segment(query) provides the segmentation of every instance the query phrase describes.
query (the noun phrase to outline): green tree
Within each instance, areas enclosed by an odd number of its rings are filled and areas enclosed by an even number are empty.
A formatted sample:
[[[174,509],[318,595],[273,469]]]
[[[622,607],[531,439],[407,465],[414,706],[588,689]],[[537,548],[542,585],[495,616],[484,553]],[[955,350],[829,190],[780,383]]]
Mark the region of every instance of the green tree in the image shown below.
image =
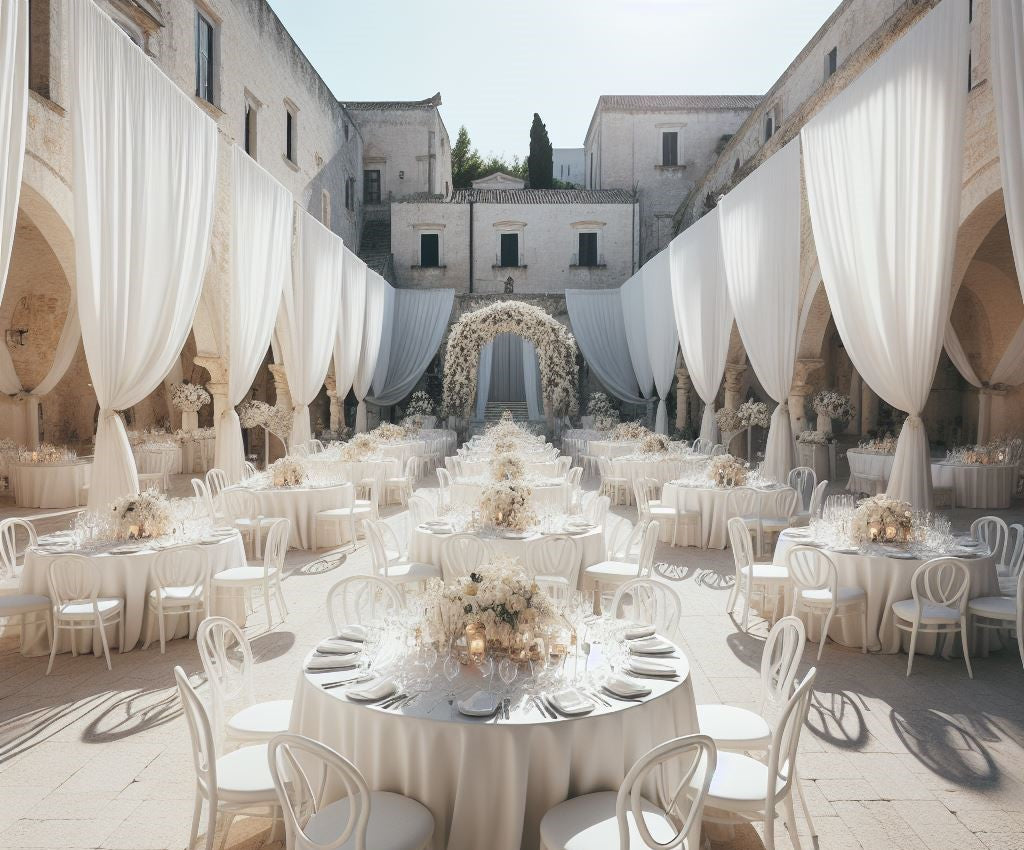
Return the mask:
[[[453,188],[470,188],[472,181],[493,173],[499,171],[526,179],[526,163],[516,155],[509,161],[502,157],[491,155],[485,159],[473,145],[466,126],[460,126],[456,142],[452,148]]]
[[[530,131],[530,146],[527,164],[530,187],[536,189],[548,189],[553,187],[553,149],[545,125],[538,114],[534,113],[533,120]]]

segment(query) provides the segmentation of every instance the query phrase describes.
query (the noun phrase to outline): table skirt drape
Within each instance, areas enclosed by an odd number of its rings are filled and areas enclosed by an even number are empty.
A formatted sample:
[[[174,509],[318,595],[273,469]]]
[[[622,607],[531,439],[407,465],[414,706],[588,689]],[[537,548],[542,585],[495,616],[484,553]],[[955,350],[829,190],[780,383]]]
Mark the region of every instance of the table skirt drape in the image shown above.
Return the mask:
[[[866,493],[870,495],[885,492],[893,465],[895,455],[866,452],[850,449],[847,453],[847,458],[850,470],[850,476],[846,489],[854,493]]]
[[[731,489],[708,487],[687,487],[669,483],[663,488],[662,503],[688,511],[699,511],[701,516],[701,548],[724,549],[728,544],[728,534],[727,523],[730,515],[727,509],[727,502]],[[771,490],[757,491],[763,517],[781,516],[792,497],[792,488],[782,487]],[[660,539],[666,543],[672,540],[672,523],[668,520],[660,527]]]
[[[287,488],[254,490],[262,515],[268,517],[287,517],[291,522],[290,548],[314,550],[316,538],[316,516],[320,511],[351,506],[354,498],[353,484],[346,484],[320,488]],[[349,540],[347,527],[343,526],[340,530],[324,525],[321,530],[321,545],[336,546]]]
[[[10,464],[10,470],[12,475],[16,504],[20,507],[45,508],[68,508],[84,504],[82,489],[90,480],[92,464],[86,460],[65,464]]]
[[[933,463],[931,467],[933,487],[953,487],[955,508],[1006,509],[1010,507],[1011,498],[1015,489],[1018,469],[1016,465],[962,465],[942,463]]]

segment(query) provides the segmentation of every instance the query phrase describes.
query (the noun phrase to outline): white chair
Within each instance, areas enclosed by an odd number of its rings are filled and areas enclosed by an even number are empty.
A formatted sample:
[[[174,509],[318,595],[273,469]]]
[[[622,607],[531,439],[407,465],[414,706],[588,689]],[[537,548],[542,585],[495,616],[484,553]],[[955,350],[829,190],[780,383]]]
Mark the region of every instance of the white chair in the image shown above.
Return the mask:
[[[559,456],[555,462],[555,477],[564,478],[568,475],[572,462],[572,458],[568,456]]]
[[[205,511],[212,523],[216,526],[225,521],[226,518],[217,513],[217,507],[205,482],[199,478],[193,478],[191,481],[195,499],[199,510]]]
[[[450,506],[452,502],[452,477],[448,470],[441,468],[437,468],[436,471],[438,482],[439,504],[441,507]]]
[[[726,454],[726,449],[724,445],[720,444],[714,444],[710,450],[710,456],[714,457]]]
[[[284,816],[287,850],[424,850],[432,843],[434,820],[429,810],[415,800],[392,792],[372,791],[355,765],[325,745],[296,734],[281,734],[270,742],[268,751],[269,769]],[[342,793],[339,799],[329,802],[326,791],[330,788]]]
[[[261,566],[247,564],[229,568],[215,574],[210,582],[214,588],[239,590],[247,596],[254,590],[261,591],[264,599],[268,632],[273,626],[271,599],[272,595],[277,603],[282,620],[287,616],[288,612],[281,584],[281,578],[289,542],[291,522],[287,519],[283,518],[274,521],[269,530],[263,554],[263,562]]]
[[[673,529],[671,544],[674,548],[680,543],[680,531],[686,532],[681,542],[686,546],[699,546],[701,542],[701,515],[699,511],[683,509],[678,502],[682,494],[677,490],[676,504],[670,504],[665,501],[652,498],[652,494],[656,492],[657,482],[651,478],[641,478],[634,485],[637,502],[638,514],[641,521],[654,519],[663,525],[671,521]]]
[[[10,518],[0,521],[0,587],[3,583],[20,579],[21,572],[24,564],[24,553],[29,547],[37,545],[38,541],[37,533],[33,525],[29,521],[18,518]],[[23,543],[19,548],[18,541],[20,535],[23,539]]]
[[[217,515],[228,525],[234,527],[248,544],[254,558],[260,558],[264,532],[282,517],[268,517],[261,514],[259,500],[253,491],[240,488],[226,488],[214,500]]]
[[[584,573],[594,584],[597,590],[603,593],[608,588],[615,588],[632,579],[641,578],[649,578],[653,573],[654,558],[660,527],[657,521],[640,522],[632,530],[621,551],[616,556],[584,568]],[[628,556],[633,547],[634,537],[641,540],[638,559],[634,561]]]
[[[688,843],[689,832],[699,825],[708,791],[717,768],[717,753],[714,743],[705,735],[688,735],[659,744],[644,755],[631,767],[617,791],[595,792],[567,800],[551,809],[543,816],[540,826],[541,850],[667,850],[674,848],[698,850]],[[667,766],[669,762],[681,762],[675,772],[674,788],[669,789]],[[655,788],[660,798],[657,804],[643,796],[644,790]]]
[[[691,454],[707,454],[707,449],[705,445],[707,441],[705,439],[698,437],[693,442],[691,448]]]
[[[781,509],[781,514],[773,515],[765,512],[767,500],[763,498],[757,499],[757,514],[759,549],[760,554],[766,554],[766,542],[771,539],[773,545],[779,534],[793,525],[793,517],[799,502],[799,495],[797,491],[782,491],[778,496],[775,505]]]
[[[607,495],[596,495],[589,500],[588,504],[584,508],[583,515],[586,520],[597,527],[603,528],[606,522],[611,501]]]
[[[634,480],[633,485],[633,492],[638,514],[638,522],[649,522],[656,519],[663,527],[672,524],[674,529],[677,516],[675,507],[662,504],[655,496],[657,484],[654,479],[641,477]]]
[[[441,569],[435,565],[398,559],[388,560],[385,544],[385,538],[382,533],[382,526],[387,527],[384,522],[367,520],[364,524],[364,534],[368,544],[373,575],[383,578],[397,585],[404,593],[404,585],[411,583],[424,585],[427,579],[441,577],[442,573]]]
[[[151,618],[143,650],[151,644],[154,618],[159,635],[161,655],[165,653],[166,639],[166,617],[188,616],[189,630],[189,639],[193,638],[199,622],[199,612],[207,609],[210,579],[202,550],[196,546],[185,546],[158,553],[152,569],[152,576],[156,586],[147,595],[147,605]]]
[[[441,572],[446,582],[460,577],[467,576],[481,566],[494,562],[495,554],[491,544],[472,533],[456,533],[444,540],[441,547]]]
[[[801,466],[791,470],[788,477],[788,485],[797,492],[799,499],[797,509],[798,513],[810,511],[810,503],[817,484],[816,474],[811,467]]]
[[[243,468],[243,480],[247,480],[253,478],[259,474],[257,467],[251,461],[244,461]]]
[[[577,588],[581,563],[581,542],[568,534],[546,535],[529,544],[528,555],[535,582],[551,596],[557,605],[563,607]]]
[[[208,470],[205,475],[205,482],[212,498],[217,498],[222,491],[230,485],[225,471],[215,467]]]
[[[210,691],[214,727],[232,745],[267,741],[275,735],[288,729],[292,707],[292,700],[256,701],[253,680],[253,657],[250,644],[238,625],[225,617],[210,617],[203,620],[197,632],[197,646]]]
[[[266,744],[246,746],[218,756],[209,718],[202,703],[181,666],[175,666],[174,673],[191,740],[194,767],[196,772],[195,802],[188,846],[190,850],[196,845],[203,802],[208,806],[205,840],[205,850],[213,850],[218,815],[223,812],[228,819],[224,829],[225,839],[235,816],[241,814],[262,816],[276,821],[279,809],[268,762]]]
[[[402,505],[406,505],[409,497],[413,494],[417,475],[418,458],[414,456],[407,459],[403,476],[383,479],[384,502],[390,505],[390,497],[392,492],[396,492]]]
[[[754,549],[760,556],[762,550],[760,537],[759,510],[759,494],[752,487],[744,486],[735,486],[727,493],[725,501],[726,516],[728,520],[735,518],[742,520],[748,534],[753,537]]]
[[[407,507],[409,512],[410,519],[410,523],[413,528],[429,520],[436,518],[437,514],[433,504],[423,496],[415,495],[409,498]]]
[[[659,633],[673,640],[677,634],[681,617],[681,604],[677,595],[668,585],[645,577],[628,580],[617,589],[613,598],[611,610],[614,617],[648,625],[654,625]],[[627,597],[630,601],[628,616],[626,612],[626,601]]]
[[[1024,577],[1018,576],[1016,584],[1016,596],[981,597],[970,600],[967,609],[972,625],[975,629],[995,630],[1012,629],[1016,631],[1018,650],[1024,664]]]
[[[599,493],[612,499],[617,507],[620,503],[620,497],[624,497],[625,504],[629,503],[630,482],[627,478],[613,475],[611,463],[607,457],[602,456],[597,459],[600,476],[600,484]]]
[[[30,546],[36,545],[38,541],[34,526],[26,520],[15,518],[0,520],[0,588],[15,590],[20,590],[20,578],[24,563],[24,552]],[[23,630],[32,625],[45,628],[48,645],[53,641],[50,597],[39,594],[18,593],[0,593],[0,621],[18,620]],[[23,544],[19,549],[18,540],[19,536],[23,537]]]
[[[862,652],[866,654],[868,647],[868,611],[866,591],[859,587],[838,586],[838,569],[827,553],[817,548],[804,545],[795,545],[786,552],[786,564],[793,587],[792,605],[789,613],[795,616],[802,609],[821,616],[821,636],[817,656],[819,661],[828,636],[829,625],[834,617],[842,618],[859,612],[861,616],[862,638]]]
[[[828,485],[828,480],[824,480],[815,485],[807,511],[800,510],[793,514],[790,520],[791,527],[803,526],[807,526],[813,518],[820,516],[825,495]]]
[[[1006,523],[1002,518],[995,516],[987,516],[976,519],[972,524],[970,530],[971,536],[987,544],[998,566],[1004,566],[1009,535],[1009,530]]]
[[[324,446],[322,442],[318,439],[311,439],[308,444],[308,450],[309,454],[316,454],[324,451]]]
[[[320,550],[320,525],[332,526],[340,540],[347,530],[350,546],[350,551],[356,548],[360,530],[365,528],[366,521],[375,521],[379,518],[378,483],[376,479],[369,479],[365,482],[369,492],[369,499],[353,499],[349,505],[319,511],[316,515],[314,525],[314,550]]]
[[[401,596],[395,586],[386,579],[374,576],[354,575],[342,579],[330,588],[327,597],[327,611],[333,634],[338,634],[343,626],[351,624],[357,625],[370,623],[383,617],[388,613],[400,610],[402,606]]]
[[[567,476],[567,487],[568,491],[566,509],[570,513],[580,509],[581,505],[582,491],[581,483],[582,479],[583,471],[582,467],[573,467],[569,472]]]
[[[997,574],[1000,587],[1000,593],[1005,596],[1013,596],[1016,591],[1018,580],[1024,571],[1024,525],[1017,523],[1009,526],[1009,534],[1005,550],[1004,566],[997,565]]]
[[[734,584],[727,603],[727,614],[731,615],[735,606],[738,594],[742,592],[744,600],[741,628],[745,632],[748,626],[750,605],[752,597],[759,593],[766,603],[770,595],[773,601],[773,621],[777,610],[777,601],[779,592],[784,591],[789,582],[789,575],[786,567],[777,565],[756,563],[748,527],[741,517],[731,517],[727,524],[731,548],[733,552],[735,571]]]
[[[95,631],[99,635],[108,671],[112,670],[106,627],[118,625],[118,646],[120,652],[124,653],[124,602],[121,598],[100,597],[101,575],[99,567],[84,556],[70,554],[59,557],[50,564],[47,575],[52,613],[52,640],[47,675],[51,672],[59,641],[61,628],[71,631],[72,654],[77,656],[76,631]]]
[[[768,753],[767,763],[749,755],[720,750],[714,774],[705,801],[704,822],[729,824],[762,821],[764,825],[764,841],[766,850],[775,850],[775,821],[781,804],[791,843],[800,848],[793,801],[794,786],[798,785],[797,768],[799,738],[808,713],[816,671],[813,667],[797,687],[785,706],[772,732]]]
[[[894,624],[897,628],[911,633],[908,655],[907,677],[911,672],[918,633],[961,635],[964,658],[969,677],[973,678],[969,654],[967,634],[967,603],[970,584],[970,574],[967,566],[963,561],[948,557],[938,557],[925,562],[916,569],[911,582],[912,598],[894,603],[891,607],[895,616]]]

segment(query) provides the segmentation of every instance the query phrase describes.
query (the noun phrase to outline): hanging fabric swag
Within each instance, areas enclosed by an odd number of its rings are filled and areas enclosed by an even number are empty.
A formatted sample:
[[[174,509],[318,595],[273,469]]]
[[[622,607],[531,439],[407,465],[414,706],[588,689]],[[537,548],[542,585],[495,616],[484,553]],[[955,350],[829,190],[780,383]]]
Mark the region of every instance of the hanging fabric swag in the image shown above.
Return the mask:
[[[356,431],[361,433],[367,431],[367,413],[365,398],[369,390],[375,371],[382,337],[384,313],[387,303],[387,289],[391,288],[384,278],[371,269],[367,269],[366,283],[365,313],[362,334],[359,367],[353,381],[353,391],[357,401]]]
[[[565,290],[565,296],[571,327],[584,359],[603,386],[616,397],[629,403],[642,404],[646,402],[641,394],[629,353],[623,311],[623,302],[619,289],[599,290]]]
[[[367,293],[367,265],[346,247],[344,255],[342,300],[338,316],[336,340],[334,347],[334,368],[336,391],[343,420],[344,416],[344,402],[353,385],[359,367]]]
[[[644,399],[649,399],[653,394],[654,377],[646,342],[646,316],[641,272],[637,272],[622,285],[619,290],[627,347],[639,390]]]
[[[666,248],[646,263],[640,271],[643,292],[647,351],[658,399],[655,427],[657,433],[668,434],[668,427],[666,400],[670,392],[676,364],[676,357],[679,347],[678,335],[672,305],[669,252]]]

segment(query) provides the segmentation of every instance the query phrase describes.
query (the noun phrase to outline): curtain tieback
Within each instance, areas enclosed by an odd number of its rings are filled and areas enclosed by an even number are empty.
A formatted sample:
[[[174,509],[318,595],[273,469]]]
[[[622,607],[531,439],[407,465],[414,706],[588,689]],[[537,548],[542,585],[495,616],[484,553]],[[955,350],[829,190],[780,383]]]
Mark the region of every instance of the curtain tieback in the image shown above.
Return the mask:
[[[908,426],[914,429],[919,429],[923,427],[923,419],[918,415],[908,415],[904,427]]]

